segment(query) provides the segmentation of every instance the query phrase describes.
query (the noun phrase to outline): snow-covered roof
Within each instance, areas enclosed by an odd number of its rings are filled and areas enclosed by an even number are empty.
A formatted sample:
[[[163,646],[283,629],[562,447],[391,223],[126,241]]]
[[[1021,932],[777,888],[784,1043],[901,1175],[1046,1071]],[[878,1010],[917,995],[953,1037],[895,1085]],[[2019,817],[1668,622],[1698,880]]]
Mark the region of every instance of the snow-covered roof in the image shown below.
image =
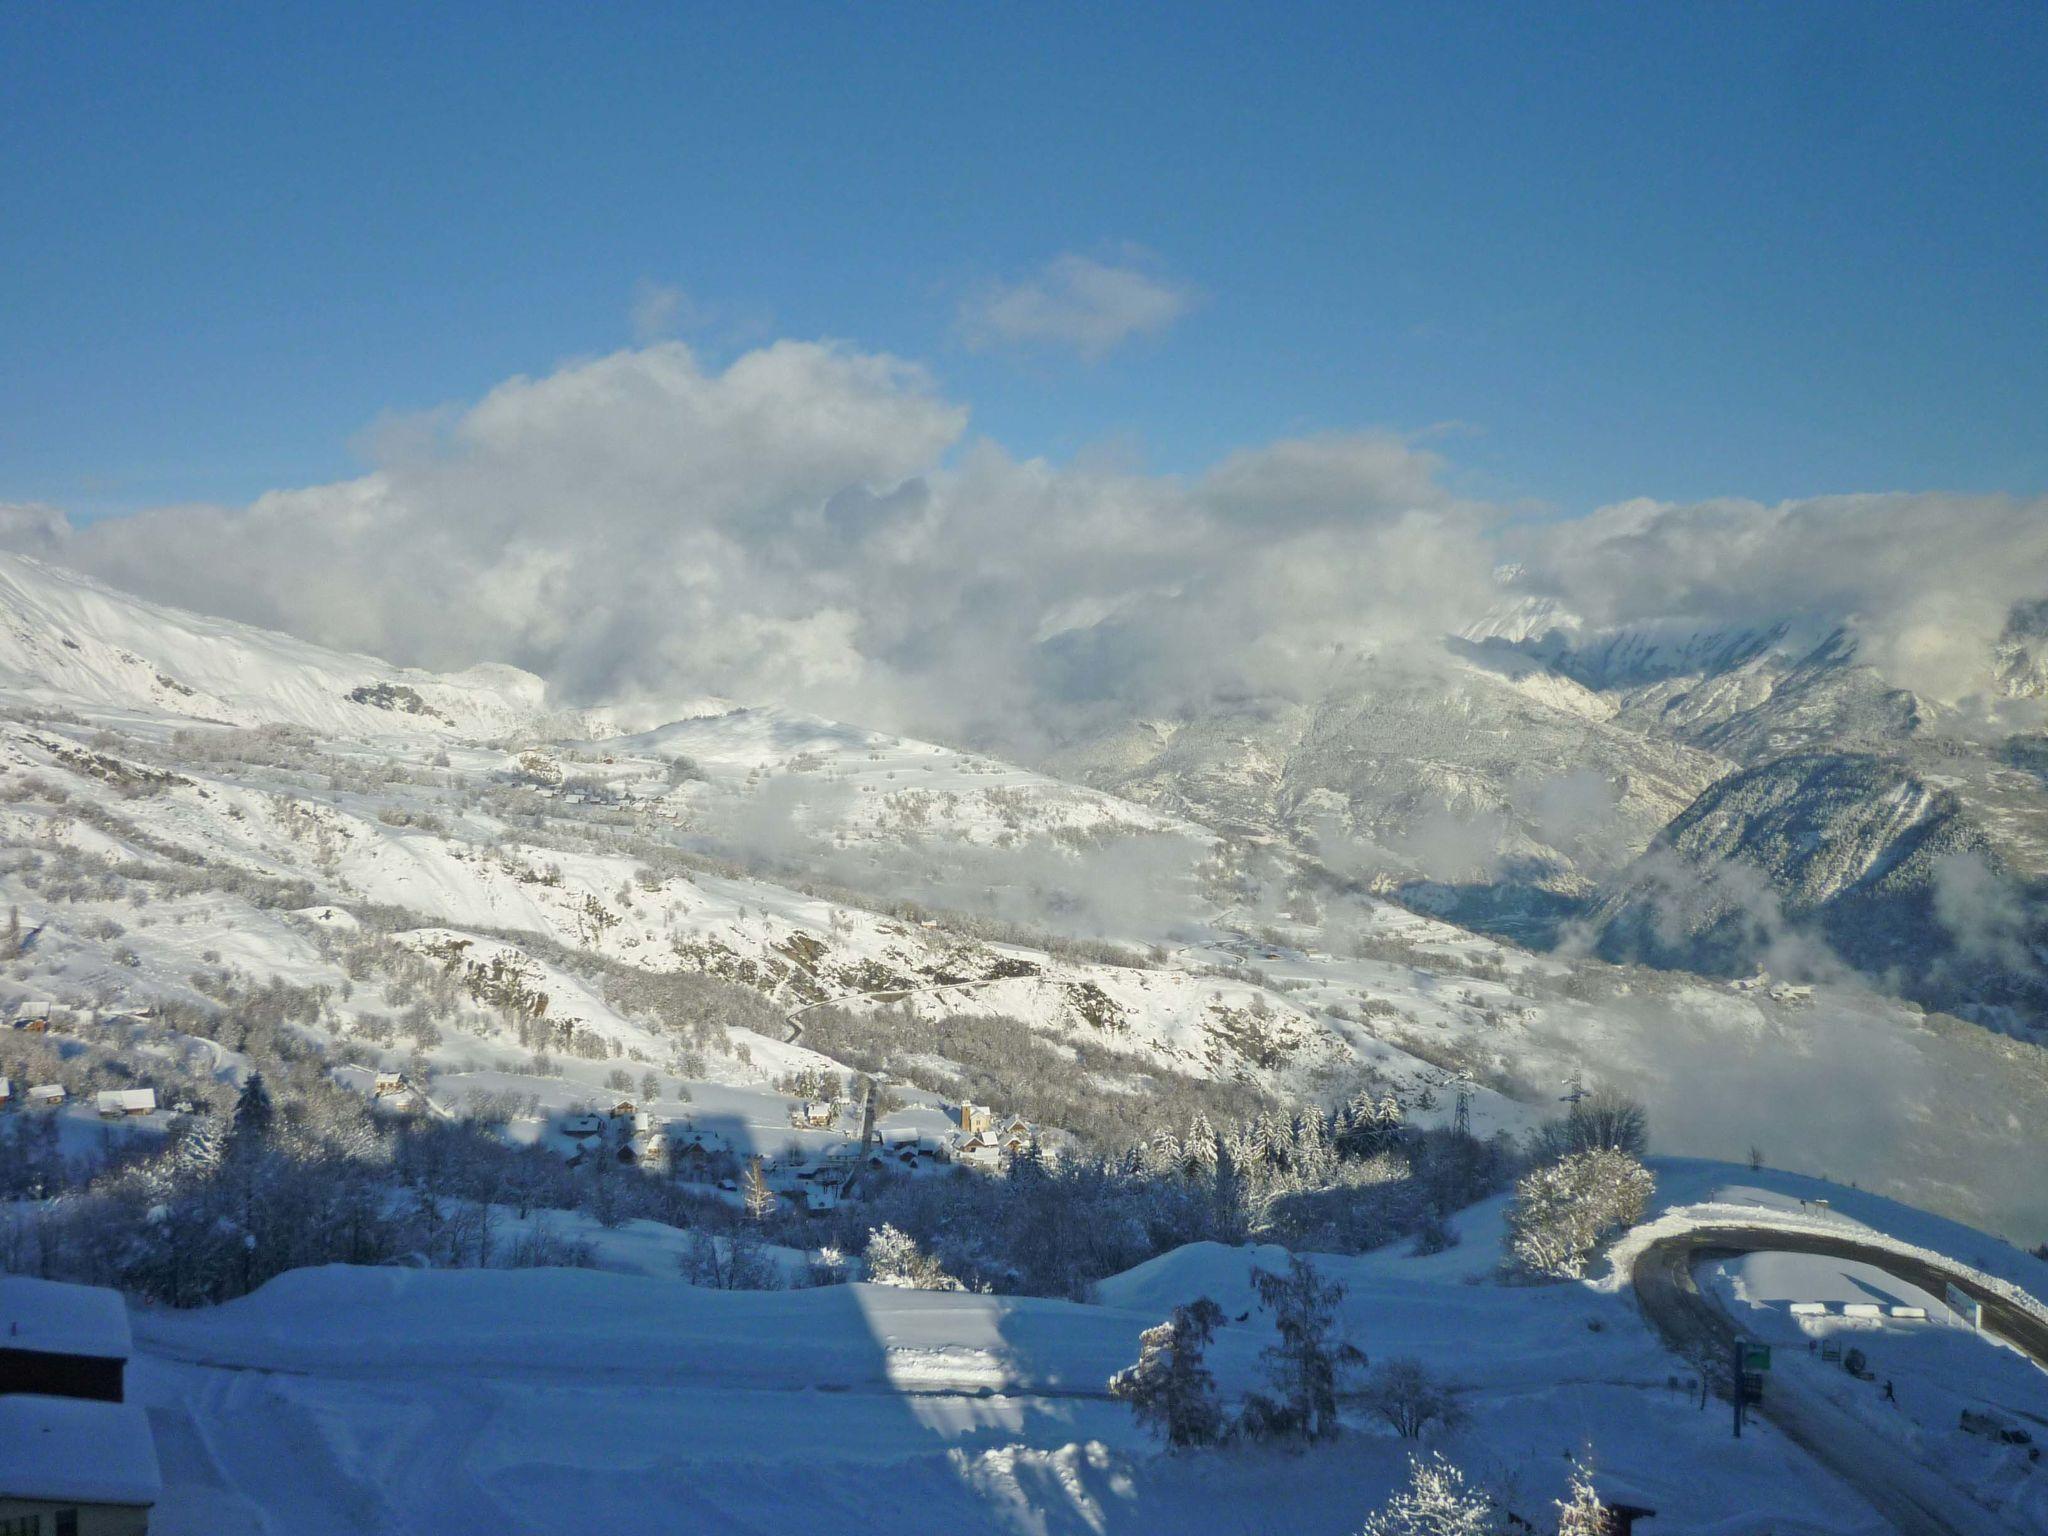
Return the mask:
[[[157,1108],[154,1088],[100,1090],[97,1095],[97,1107],[102,1114],[135,1112],[144,1113],[152,1112]]]
[[[161,1493],[161,1476],[146,1411],[139,1405],[23,1394],[0,1396],[0,1495],[36,1500],[129,1505],[152,1505]]]
[[[109,1289],[10,1275],[0,1277],[0,1348],[107,1358],[126,1359],[133,1350],[127,1310],[119,1293]]]

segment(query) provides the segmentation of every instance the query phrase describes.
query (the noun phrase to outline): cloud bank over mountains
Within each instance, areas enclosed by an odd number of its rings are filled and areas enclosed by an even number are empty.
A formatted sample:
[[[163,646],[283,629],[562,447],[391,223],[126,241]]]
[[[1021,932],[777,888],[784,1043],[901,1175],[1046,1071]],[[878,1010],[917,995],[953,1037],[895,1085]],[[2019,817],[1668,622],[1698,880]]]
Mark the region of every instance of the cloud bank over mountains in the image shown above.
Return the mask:
[[[383,423],[367,437],[374,469],[346,483],[273,491],[245,507],[176,506],[72,529],[48,507],[0,508],[0,540],[167,601],[438,669],[503,659],[541,673],[567,699],[715,692],[787,702],[868,724],[1029,750],[1106,720],[1202,709],[1224,699],[1311,693],[1360,658],[1460,629],[1499,601],[1495,567],[1519,561],[1524,589],[1549,595],[1591,627],[1681,619],[1711,626],[1805,615],[1847,624],[1896,682],[1949,698],[1987,686],[1990,650],[2016,601],[2048,595],[2048,499],[1926,494],[1829,497],[1784,504],[1623,502],[1578,519],[1533,522],[1451,493],[1449,465],[1408,438],[1372,432],[1303,437],[1234,450],[1200,476],[1159,476],[1112,463],[1023,460],[970,432],[969,414],[913,362],[838,345],[781,341],[710,369],[684,342],[664,341],[505,382],[468,409]]]

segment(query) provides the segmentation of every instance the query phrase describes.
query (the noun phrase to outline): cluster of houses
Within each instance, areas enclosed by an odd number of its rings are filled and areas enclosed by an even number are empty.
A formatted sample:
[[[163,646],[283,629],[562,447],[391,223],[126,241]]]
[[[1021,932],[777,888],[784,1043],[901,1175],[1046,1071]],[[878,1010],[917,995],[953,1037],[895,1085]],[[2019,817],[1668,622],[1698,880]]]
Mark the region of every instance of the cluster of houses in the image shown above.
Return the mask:
[[[765,1183],[785,1202],[803,1211],[829,1210],[850,1196],[864,1170],[898,1170],[914,1174],[958,1164],[995,1171],[1003,1168],[1005,1159],[1037,1144],[1037,1129],[1017,1115],[1003,1120],[986,1106],[962,1104],[948,1114],[954,1125],[940,1132],[909,1127],[879,1129],[867,1143],[851,1133],[818,1148],[794,1142],[776,1153],[757,1153],[746,1139],[697,1125],[692,1118],[667,1120],[621,1100],[608,1110],[571,1115],[556,1128],[567,1145],[567,1163],[574,1169],[601,1157],[619,1165],[656,1170],[737,1193],[747,1166],[758,1159]],[[840,1106],[811,1100],[791,1109],[792,1128],[808,1130],[834,1129],[840,1121]]]
[[[96,1109],[103,1119],[116,1120],[155,1113],[159,1107],[154,1087],[99,1090],[95,1096]],[[67,1090],[60,1084],[31,1084],[26,1091],[25,1102],[29,1109],[54,1110],[64,1105],[68,1098]],[[14,1086],[10,1078],[0,1075],[0,1109],[14,1107]]]
[[[133,1349],[126,1307],[118,1292],[11,1275],[0,1277],[0,1532],[69,1532],[84,1536],[147,1536],[151,1511],[161,1495],[161,1477],[149,1419],[142,1406],[124,1401],[125,1365]]]
[[[147,1087],[99,1090],[95,1096],[95,1107],[102,1118],[110,1120],[153,1114],[159,1107],[155,1090]],[[26,1088],[23,1101],[30,1110],[55,1110],[65,1105],[69,1097],[67,1089],[59,1083],[31,1083]],[[47,1008],[31,1008],[18,1013],[11,1022],[11,1028],[29,1033],[48,1033],[51,1028],[51,1014]],[[0,1075],[0,1110],[16,1107],[16,1084],[8,1077]],[[135,1020],[147,1016],[149,1009],[115,1017]]]
[[[956,1159],[971,1166],[999,1168],[1006,1157],[1014,1156],[1037,1143],[1036,1129],[1019,1115],[1002,1120],[987,1106],[963,1103],[954,1110],[958,1128],[953,1139]]]

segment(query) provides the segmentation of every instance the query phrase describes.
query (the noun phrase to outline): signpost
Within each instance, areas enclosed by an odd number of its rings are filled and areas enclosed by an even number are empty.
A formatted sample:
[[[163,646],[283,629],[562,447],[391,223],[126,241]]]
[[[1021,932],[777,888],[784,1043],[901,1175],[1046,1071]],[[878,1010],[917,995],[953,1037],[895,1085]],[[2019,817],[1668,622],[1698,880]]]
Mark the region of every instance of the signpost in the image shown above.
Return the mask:
[[[1772,1367],[1770,1346],[1737,1338],[1732,1345],[1732,1364],[1733,1432],[1735,1438],[1740,1438],[1747,1406],[1763,1401],[1764,1375]]]

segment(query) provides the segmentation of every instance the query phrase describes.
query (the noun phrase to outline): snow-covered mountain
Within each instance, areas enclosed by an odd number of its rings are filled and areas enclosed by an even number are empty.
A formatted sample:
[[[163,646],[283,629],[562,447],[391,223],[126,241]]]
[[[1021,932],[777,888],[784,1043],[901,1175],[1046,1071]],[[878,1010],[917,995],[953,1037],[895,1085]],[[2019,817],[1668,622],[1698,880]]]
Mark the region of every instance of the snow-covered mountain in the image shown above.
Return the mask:
[[[1055,756],[1056,771],[1219,827],[1285,840],[1340,878],[1407,893],[1418,905],[1517,935],[1540,933],[1634,856],[1730,764],[1682,741],[1654,738],[1619,722],[1616,702],[1519,652],[1456,641],[1447,651],[1371,661],[1313,701],[1260,701],[1182,721],[1138,723]]]
[[[1717,759],[1616,726],[1600,696],[1540,668],[1463,655],[1374,699],[1163,734],[1129,753],[1124,779],[1147,803],[980,756],[777,709],[691,699],[659,726],[630,710],[555,711],[532,680],[491,668],[440,678],[145,604],[35,562],[7,562],[0,609],[9,648],[0,693],[0,901],[19,910],[23,941],[4,967],[4,1003],[86,1019],[159,1007],[170,1020],[262,1005],[334,1063],[422,1074],[439,1100],[509,1092],[561,1111],[646,1072],[782,1137],[781,1079],[808,1066],[885,1063],[907,1092],[960,1097],[1046,1080],[1044,1062],[1065,1063],[1060,1113],[1109,1141],[1185,1114],[1196,1091],[1329,1101],[1372,1083],[1401,1095],[1423,1119],[1449,1115],[1451,1075],[1471,1074],[1475,1126],[1512,1130],[1546,1114],[1574,1073],[1648,1100],[1669,1150],[1730,1156],[1764,1140],[1783,1163],[1823,1170],[1852,1155],[1865,1181],[2011,1231],[2048,1230],[2039,1182],[1982,1176],[2009,1159],[2011,1126],[2048,1124],[2048,1070],[2039,1051],[1963,1025],[1926,1029],[1917,1011],[1846,981],[1803,1001],[1519,950],[1371,894],[1358,831],[1416,854],[1414,811],[1487,808],[1550,869],[1627,858],[1728,770]],[[1778,1114],[1785,1091],[1820,1095],[1851,1069],[1930,1135]],[[1534,815],[1516,788],[1527,771],[1623,785],[1618,797]],[[176,1049],[210,1061],[219,1043],[185,1031]],[[1729,1092],[1710,1101],[1696,1086],[1709,1059]],[[1247,750],[1274,753],[1263,777],[1241,772]]]

